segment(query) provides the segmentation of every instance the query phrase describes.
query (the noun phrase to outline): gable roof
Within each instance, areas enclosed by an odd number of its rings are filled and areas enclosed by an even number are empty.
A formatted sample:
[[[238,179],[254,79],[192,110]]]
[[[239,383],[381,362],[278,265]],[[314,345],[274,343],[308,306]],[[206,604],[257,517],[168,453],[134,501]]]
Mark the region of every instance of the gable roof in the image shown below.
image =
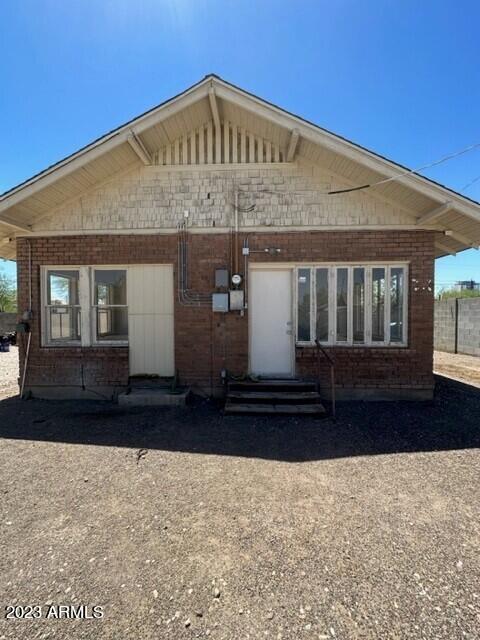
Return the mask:
[[[298,136],[297,153],[320,164],[343,178],[354,187],[404,173],[407,168],[266,101],[214,75],[210,74],[184,91],[103,136],[18,185],[0,195],[0,256],[15,257],[15,243],[7,240],[14,235],[27,235],[35,221],[63,203],[70,200],[119,173],[149,160],[158,149],[173,142],[178,137],[212,119],[212,108],[217,110],[216,116],[245,127],[259,136],[264,136],[286,151],[293,132]],[[419,228],[447,229],[449,234],[437,242],[437,254],[453,253],[480,243],[480,204],[424,176],[411,172],[393,181],[373,187],[377,194],[401,207],[419,222]]]

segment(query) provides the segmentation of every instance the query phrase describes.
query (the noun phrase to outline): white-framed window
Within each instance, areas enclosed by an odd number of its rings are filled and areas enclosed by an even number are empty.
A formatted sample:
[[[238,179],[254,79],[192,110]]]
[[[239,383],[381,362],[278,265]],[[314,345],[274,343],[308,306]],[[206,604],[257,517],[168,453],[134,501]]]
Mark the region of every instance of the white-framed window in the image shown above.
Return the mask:
[[[44,311],[47,342],[58,344],[81,344],[81,309],[79,296],[80,282],[80,273],[78,269],[62,269],[52,268],[47,271],[46,275],[44,303]]]
[[[92,289],[93,297],[92,305],[93,313],[93,338],[95,343],[128,342],[128,322],[127,289],[126,283],[127,275],[126,269],[103,267],[91,269]]]
[[[42,302],[43,314],[42,343],[46,346],[92,346],[99,345],[122,346],[128,343],[127,268],[112,266],[91,267],[85,266],[65,267],[42,267]]]
[[[302,265],[296,267],[296,340],[298,345],[311,345],[318,339],[322,344],[352,346],[406,346],[408,341],[407,312],[408,290],[408,266],[404,264],[388,264],[352,265],[337,264],[335,265]]]

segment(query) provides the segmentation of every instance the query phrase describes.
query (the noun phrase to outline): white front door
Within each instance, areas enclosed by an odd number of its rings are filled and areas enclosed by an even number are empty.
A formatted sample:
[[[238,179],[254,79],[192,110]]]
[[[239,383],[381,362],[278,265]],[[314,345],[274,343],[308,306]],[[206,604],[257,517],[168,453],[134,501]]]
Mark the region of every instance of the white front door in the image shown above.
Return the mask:
[[[257,375],[280,377],[284,376],[288,377],[294,375],[292,304],[292,271],[288,269],[251,269],[250,274],[249,304],[250,316],[250,372]]]
[[[127,287],[130,375],[156,375],[165,377],[174,375],[174,312],[173,269],[172,265],[135,265],[128,268]]]

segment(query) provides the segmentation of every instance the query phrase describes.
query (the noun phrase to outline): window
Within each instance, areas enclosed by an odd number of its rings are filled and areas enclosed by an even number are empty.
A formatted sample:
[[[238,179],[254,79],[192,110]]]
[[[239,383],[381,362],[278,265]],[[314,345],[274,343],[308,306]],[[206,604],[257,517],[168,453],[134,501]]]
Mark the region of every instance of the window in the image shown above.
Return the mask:
[[[126,270],[94,269],[94,301],[96,338],[97,342],[112,341],[128,341],[128,312],[126,302]]]
[[[372,268],[372,342],[384,342],[385,303],[385,268]]]
[[[402,268],[392,268],[390,274],[390,338],[391,342],[403,343],[403,310],[404,284],[404,272]]]
[[[365,343],[365,268],[353,268],[353,343]]]
[[[361,265],[357,266],[338,265],[334,266],[302,267],[297,268],[297,343],[312,344],[317,339],[324,344],[381,346],[390,345],[405,346],[407,341],[407,269],[406,265]]]
[[[301,341],[309,342],[311,338],[310,316],[311,302],[311,286],[310,282],[311,278],[311,269],[298,269],[298,314],[297,323],[298,339]]]
[[[81,343],[81,311],[79,301],[79,270],[50,270],[47,274],[47,297],[45,310],[48,338],[49,342],[63,343]]]
[[[114,268],[92,268],[88,267],[56,268],[43,268],[44,275],[42,295],[44,302],[44,320],[43,343],[52,346],[66,345],[79,346],[88,346],[96,344],[105,344],[120,345],[128,343],[127,269]]]
[[[329,280],[328,269],[324,268],[318,268],[316,271],[316,336],[319,341],[328,341],[329,331],[329,303]]]

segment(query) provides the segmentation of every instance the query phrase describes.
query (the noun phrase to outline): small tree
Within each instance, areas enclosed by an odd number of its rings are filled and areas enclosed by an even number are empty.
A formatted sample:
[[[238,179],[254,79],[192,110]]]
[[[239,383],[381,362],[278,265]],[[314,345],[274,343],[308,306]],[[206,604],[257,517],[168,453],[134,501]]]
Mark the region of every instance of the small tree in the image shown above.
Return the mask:
[[[4,273],[0,271],[0,312],[15,312],[17,309],[17,294],[16,287],[13,280]]]

